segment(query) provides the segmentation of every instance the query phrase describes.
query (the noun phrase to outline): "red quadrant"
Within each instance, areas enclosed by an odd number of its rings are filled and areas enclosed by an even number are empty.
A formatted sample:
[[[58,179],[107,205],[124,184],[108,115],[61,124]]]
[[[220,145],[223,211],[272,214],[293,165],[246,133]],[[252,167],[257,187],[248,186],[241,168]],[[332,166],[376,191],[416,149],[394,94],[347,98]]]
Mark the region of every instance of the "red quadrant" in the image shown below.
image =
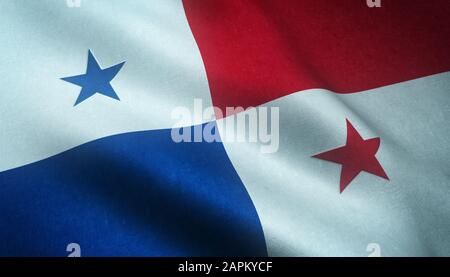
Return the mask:
[[[352,93],[413,79],[450,70],[450,0],[383,0],[383,8],[367,8],[365,0],[341,0],[337,1],[311,0],[183,0],[184,6],[191,29],[199,46],[206,69],[214,105],[223,109],[228,106],[255,106],[298,91],[314,88],[322,88],[341,93]]]

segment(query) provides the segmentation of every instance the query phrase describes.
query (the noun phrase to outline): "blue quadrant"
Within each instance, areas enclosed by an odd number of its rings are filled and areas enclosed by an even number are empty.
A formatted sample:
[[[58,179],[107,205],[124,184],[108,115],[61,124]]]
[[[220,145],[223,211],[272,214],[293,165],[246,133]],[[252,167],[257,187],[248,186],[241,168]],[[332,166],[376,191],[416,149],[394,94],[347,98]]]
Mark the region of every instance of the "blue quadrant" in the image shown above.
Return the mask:
[[[231,164],[221,143],[175,143],[171,141],[170,130],[156,130],[117,135],[97,140],[41,161],[19,168],[0,173],[0,256],[67,256],[66,245],[72,242],[80,243],[82,256],[267,256],[266,247],[262,229],[257,213],[245,188]]]

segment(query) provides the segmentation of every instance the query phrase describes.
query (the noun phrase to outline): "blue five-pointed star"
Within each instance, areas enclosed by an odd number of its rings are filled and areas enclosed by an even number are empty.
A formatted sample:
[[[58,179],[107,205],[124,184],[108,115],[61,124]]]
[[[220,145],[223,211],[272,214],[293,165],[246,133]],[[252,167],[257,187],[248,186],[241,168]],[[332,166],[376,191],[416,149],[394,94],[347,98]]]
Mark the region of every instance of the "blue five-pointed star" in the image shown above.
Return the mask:
[[[97,93],[99,93],[117,100],[120,100],[110,83],[111,81],[121,69],[125,62],[123,62],[108,68],[102,69],[95,58],[91,51],[89,49],[88,56],[88,60],[86,74],[78,75],[69,77],[61,78],[63,80],[82,87],[81,91],[74,105],[75,106]]]

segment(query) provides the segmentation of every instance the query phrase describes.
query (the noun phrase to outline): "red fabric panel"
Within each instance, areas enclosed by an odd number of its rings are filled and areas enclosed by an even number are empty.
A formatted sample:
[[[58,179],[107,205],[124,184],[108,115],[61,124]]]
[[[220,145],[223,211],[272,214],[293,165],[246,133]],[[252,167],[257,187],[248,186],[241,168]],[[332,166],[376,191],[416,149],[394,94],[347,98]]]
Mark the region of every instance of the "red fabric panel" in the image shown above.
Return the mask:
[[[382,0],[383,8],[367,8],[365,0],[341,0],[337,1],[313,0],[184,0],[185,11],[195,38],[199,46],[206,69],[214,105],[223,108],[229,106],[255,106],[297,91],[314,88],[323,88],[342,93],[357,92],[450,70],[450,0]]]

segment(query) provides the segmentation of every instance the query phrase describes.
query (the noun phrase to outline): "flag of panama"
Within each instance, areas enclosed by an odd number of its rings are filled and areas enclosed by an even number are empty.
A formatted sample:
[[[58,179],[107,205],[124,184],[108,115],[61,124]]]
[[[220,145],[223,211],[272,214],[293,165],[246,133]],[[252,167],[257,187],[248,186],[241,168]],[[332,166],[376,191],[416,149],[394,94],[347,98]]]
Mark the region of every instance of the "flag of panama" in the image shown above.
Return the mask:
[[[381,256],[450,256],[450,0],[383,0],[381,7],[369,7],[366,0],[133,0],[2,0],[0,9],[0,256],[68,256],[67,246],[76,243],[82,256],[366,256],[373,245]],[[243,140],[224,139],[237,116],[249,118],[255,113],[277,108],[275,124],[269,129],[279,137],[275,150],[261,151],[268,141],[246,139],[248,129],[238,128],[232,132]],[[213,109],[213,118],[194,116],[180,127],[194,134],[212,126],[220,140],[173,141],[174,111],[181,107],[191,108],[200,100],[203,109]],[[230,107],[243,107],[229,114],[220,112]],[[248,127],[261,129],[265,121],[258,117],[259,124]]]

